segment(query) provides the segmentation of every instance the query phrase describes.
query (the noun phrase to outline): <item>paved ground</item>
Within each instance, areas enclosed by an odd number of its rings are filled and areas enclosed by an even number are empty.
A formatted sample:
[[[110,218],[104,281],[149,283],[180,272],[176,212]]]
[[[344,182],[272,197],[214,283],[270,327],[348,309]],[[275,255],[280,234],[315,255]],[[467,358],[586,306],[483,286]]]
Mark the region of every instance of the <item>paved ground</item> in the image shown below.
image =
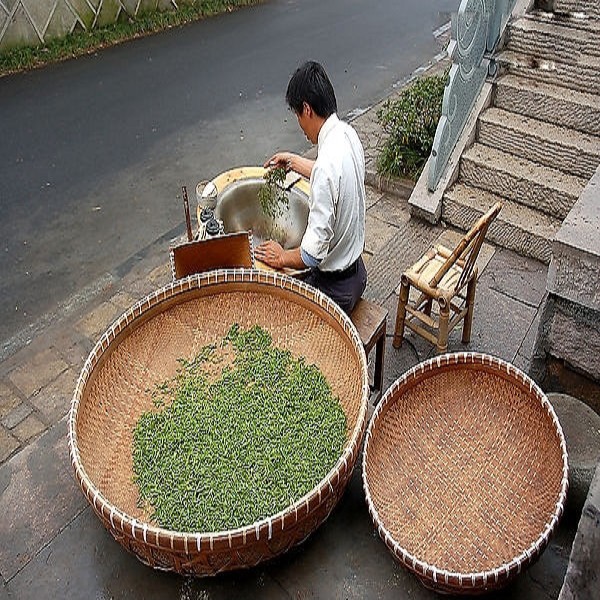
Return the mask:
[[[95,517],[76,484],[68,458],[65,418],[78,374],[95,341],[111,321],[142,296],[169,281],[168,239],[157,240],[110,274],[103,283],[102,301],[92,306],[85,302],[85,292],[76,307],[62,306],[55,321],[44,332],[0,364],[0,548],[1,598],[180,598],[185,599],[260,598],[432,598],[436,595],[422,587],[415,578],[394,562],[370,522],[357,469],[345,496],[328,521],[305,544],[271,564],[245,572],[204,580],[192,580],[151,570],[123,551]],[[485,244],[482,253],[471,349],[495,354],[526,370],[532,353],[545,286],[547,268],[540,263]],[[369,273],[368,297],[387,307],[390,313],[384,377],[386,387],[412,365],[434,354],[429,344],[409,336],[399,351],[392,348],[391,339],[397,300],[395,290],[402,270],[414,261],[434,240],[441,238],[451,245],[459,233],[411,220],[406,199],[370,185],[368,195],[366,261]],[[557,599],[565,573],[577,522],[566,519],[540,560],[517,579],[515,584],[493,598]],[[370,167],[379,135],[374,119],[376,108],[353,121],[366,143]],[[451,337],[450,350],[463,349],[457,332]]]

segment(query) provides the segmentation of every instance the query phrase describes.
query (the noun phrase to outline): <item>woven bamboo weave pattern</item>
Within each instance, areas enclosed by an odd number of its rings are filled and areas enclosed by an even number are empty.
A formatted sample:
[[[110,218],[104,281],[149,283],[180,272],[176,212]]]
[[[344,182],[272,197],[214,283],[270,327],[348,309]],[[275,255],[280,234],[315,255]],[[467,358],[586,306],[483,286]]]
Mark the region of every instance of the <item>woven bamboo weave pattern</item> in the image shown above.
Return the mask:
[[[560,515],[566,492],[566,452],[562,433],[545,406],[533,394],[530,388],[498,369],[459,363],[435,368],[403,381],[389,390],[371,424],[366,445],[363,478],[376,524],[384,528],[390,538],[385,541],[401,561],[410,564],[412,557],[430,567],[426,577],[432,579],[434,571],[465,575],[465,587],[474,587],[472,574],[478,574],[478,586],[487,578],[483,575],[511,563],[524,553],[530,563],[541,548],[540,538]],[[490,588],[497,582],[495,573],[486,584]],[[447,591],[462,589],[459,582],[454,589],[451,582]],[[520,563],[512,565],[511,571],[520,570]],[[417,574],[423,575],[424,568],[416,567]]]
[[[350,476],[366,426],[366,405],[368,394],[366,361],[360,340],[349,319],[329,301],[302,285],[279,275],[255,282],[255,272],[237,273],[233,281],[222,281],[232,274],[224,270],[216,280],[214,273],[190,278],[164,289],[121,318],[110,341],[101,340],[86,363],[75,394],[70,421],[70,435],[72,462],[84,493],[107,528],[120,543],[148,565],[199,575],[213,574],[222,570],[250,566],[283,552],[304,539],[322,522],[337,503]],[[172,532],[156,527],[138,505],[138,492],[134,483],[131,456],[133,430],[140,414],[153,408],[151,392],[155,385],[175,375],[179,358],[190,359],[205,345],[221,340],[234,322],[246,329],[256,324],[270,331],[275,345],[318,366],[339,398],[347,418],[347,445],[335,468],[317,488],[284,512],[256,524],[230,532],[201,532],[190,534]]]

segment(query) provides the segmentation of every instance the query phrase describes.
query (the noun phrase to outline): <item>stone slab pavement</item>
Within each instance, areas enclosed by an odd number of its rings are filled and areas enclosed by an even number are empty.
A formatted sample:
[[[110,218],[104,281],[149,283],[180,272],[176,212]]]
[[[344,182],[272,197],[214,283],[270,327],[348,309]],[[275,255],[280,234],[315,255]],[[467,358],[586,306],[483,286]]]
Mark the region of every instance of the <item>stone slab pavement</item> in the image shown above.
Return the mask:
[[[395,563],[375,531],[369,517],[360,480],[359,464],[343,499],[325,524],[300,546],[272,563],[244,572],[197,580],[151,570],[126,553],[107,533],[86,502],[74,478],[67,451],[66,418],[77,377],[90,350],[106,327],[135,301],[170,281],[167,237],[154,241],[92,287],[97,291],[92,297],[61,308],[60,318],[48,319],[48,328],[1,358],[0,370],[0,599],[67,598],[146,598],[151,599],[290,598],[435,598],[412,575]],[[409,185],[390,186],[376,177],[372,160],[369,164],[366,261],[370,281],[365,295],[389,309],[384,377],[386,388],[406,370],[435,353],[432,346],[409,334],[399,350],[391,346],[400,274],[436,239],[451,245],[461,234],[441,226],[433,226],[411,219],[407,205]],[[492,353],[527,371],[531,357],[545,290],[547,267],[538,262],[485,243],[480,259],[480,274],[470,350]],[[577,524],[565,520],[537,563],[518,577],[514,584],[490,598],[557,599],[563,582]],[[374,107],[353,121],[360,135],[368,141],[367,155],[372,158],[380,141]],[[462,350],[459,330],[451,335],[449,351]],[[183,225],[171,234],[173,239],[183,234]]]

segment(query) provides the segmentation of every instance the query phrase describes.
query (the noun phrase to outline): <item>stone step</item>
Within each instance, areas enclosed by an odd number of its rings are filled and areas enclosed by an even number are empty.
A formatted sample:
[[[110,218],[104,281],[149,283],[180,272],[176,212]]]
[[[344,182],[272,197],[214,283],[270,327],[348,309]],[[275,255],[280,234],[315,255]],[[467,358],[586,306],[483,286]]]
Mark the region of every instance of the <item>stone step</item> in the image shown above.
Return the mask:
[[[542,10],[534,10],[524,16],[524,18],[532,19],[551,24],[558,24],[567,27],[577,29],[594,33],[596,35],[600,35],[600,21],[596,18],[592,18],[584,13],[562,13],[550,12]]]
[[[598,32],[579,29],[565,25],[558,19],[551,20],[539,18],[534,15],[528,15],[511,23],[508,28],[508,36],[507,49],[511,51],[534,56],[547,61],[563,62],[574,65],[582,64],[600,70],[600,36]]]
[[[600,19],[600,2],[597,0],[536,0],[536,6],[544,10],[554,12],[560,14],[575,14],[584,16],[590,18]]]
[[[561,222],[557,219],[507,199],[459,182],[445,192],[442,207],[442,220],[464,231],[468,230],[479,217],[498,201],[503,201],[503,208],[490,227],[486,239],[525,256],[529,256],[548,264],[552,255],[552,241],[560,227]]]
[[[509,73],[500,77],[496,82],[493,103],[496,107],[519,114],[595,135],[600,137],[600,96],[567,89],[559,86],[546,84],[536,81],[526,79]]]
[[[509,50],[504,50],[495,57],[500,65],[516,76],[541,82],[546,84],[555,85],[590,94],[600,95],[600,68],[586,62],[575,65],[546,59],[543,56],[539,57],[520,53]]]
[[[600,138],[517,114],[493,107],[480,114],[478,125],[478,142],[516,156],[589,180],[600,163]]]
[[[475,142],[461,157],[459,178],[464,184],[479,188],[558,218],[564,219],[586,185],[587,180],[552,169]]]

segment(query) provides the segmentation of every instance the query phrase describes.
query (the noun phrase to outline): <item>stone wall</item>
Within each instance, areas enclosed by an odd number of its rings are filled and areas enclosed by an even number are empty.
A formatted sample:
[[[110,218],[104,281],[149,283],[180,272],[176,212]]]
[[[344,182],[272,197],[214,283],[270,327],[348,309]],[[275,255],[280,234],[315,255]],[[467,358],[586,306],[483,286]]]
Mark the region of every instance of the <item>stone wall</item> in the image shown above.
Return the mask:
[[[547,286],[547,297],[538,332],[534,377],[544,379],[544,366],[556,358],[573,370],[600,385],[600,167],[599,167],[564,221],[553,242],[553,254],[548,273]]]
[[[123,17],[134,17],[144,12],[159,10],[176,10],[180,4],[189,4],[192,0],[0,0],[0,51],[19,46],[40,44],[55,38],[64,36],[78,29],[87,30],[112,23]]]

